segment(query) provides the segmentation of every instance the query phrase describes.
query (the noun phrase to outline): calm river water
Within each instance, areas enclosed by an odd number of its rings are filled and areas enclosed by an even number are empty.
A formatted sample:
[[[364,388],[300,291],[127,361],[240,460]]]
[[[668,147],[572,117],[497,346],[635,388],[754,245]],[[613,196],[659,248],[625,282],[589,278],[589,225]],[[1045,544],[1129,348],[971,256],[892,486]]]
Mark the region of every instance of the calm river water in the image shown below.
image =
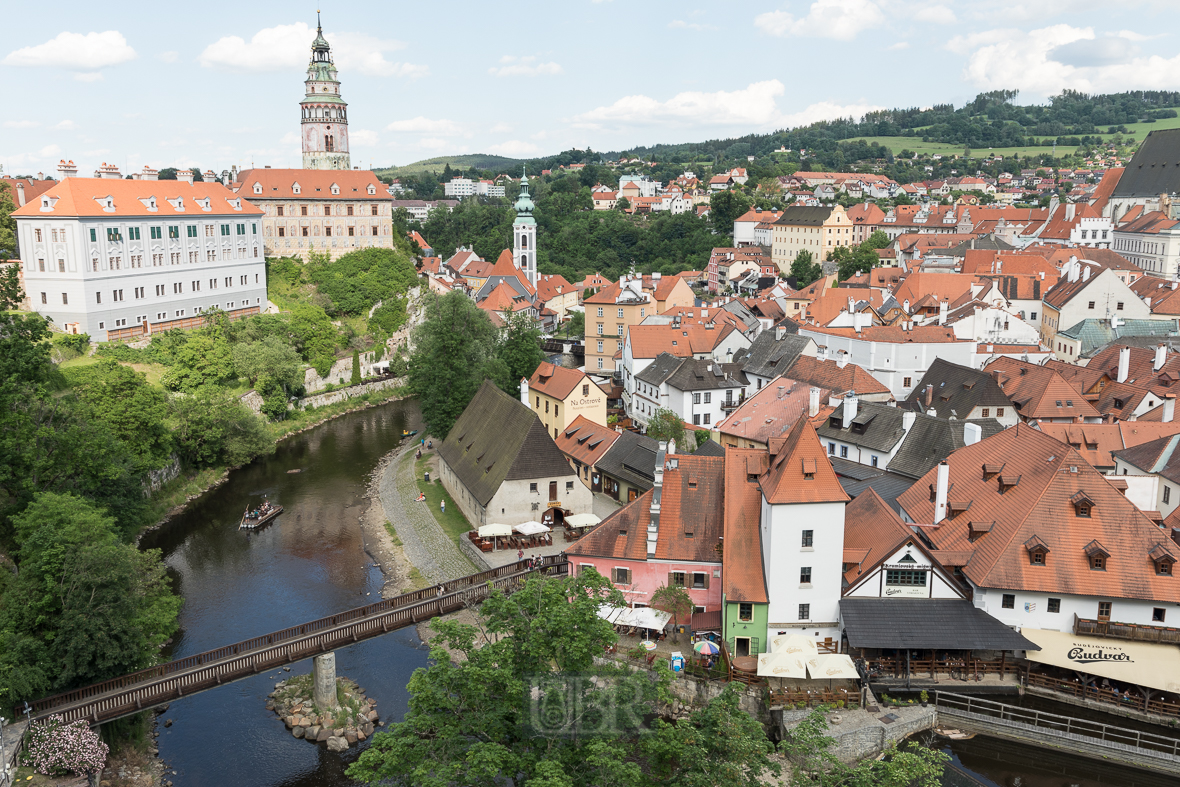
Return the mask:
[[[171,657],[182,657],[328,615],[378,599],[383,576],[364,552],[359,521],[368,504],[365,495],[368,477],[380,458],[397,445],[408,419],[418,428],[415,404],[396,402],[341,417],[282,443],[274,455],[232,473],[227,483],[192,502],[184,514],[144,540],[144,547],[161,548],[179,593],[186,599]],[[310,672],[310,660],[293,664],[291,673],[273,671],[174,702],[161,719],[173,719],[172,727],[159,726],[160,755],[178,774],[172,778],[177,787],[333,787],[352,784],[342,773],[361,751],[356,747],[340,755],[294,738],[265,706],[266,696],[280,677]],[[956,761],[983,784],[1004,787],[1095,787],[1108,785],[1162,787],[1174,781],[1060,754],[980,737],[952,745]],[[427,650],[411,628],[337,651],[337,672],[357,680],[377,702],[384,721],[401,719],[408,704],[406,685],[414,668],[427,665]],[[286,507],[282,516],[259,533],[247,534],[236,529],[241,512],[264,495]]]
[[[180,618],[181,630],[169,655],[176,659],[378,600],[383,577],[364,551],[359,521],[368,504],[365,493],[369,475],[382,456],[398,445],[406,420],[418,418],[414,403],[395,402],[343,416],[281,443],[275,454],[232,473],[227,483],[192,502],[184,514],[144,540],[144,546],[161,548],[184,604]],[[160,756],[178,773],[172,778],[177,787],[297,787],[328,787],[351,784],[342,771],[359,755],[356,747],[340,755],[294,738],[263,704],[279,677],[310,672],[309,660],[291,665],[292,673],[273,671],[174,702],[160,720],[173,719],[171,728],[159,727]],[[407,684],[413,669],[427,664],[427,651],[412,628],[336,651],[338,673],[357,680],[377,702],[383,720],[400,719],[407,706]],[[281,517],[256,534],[237,531],[237,521],[249,502],[258,503],[264,494],[286,508]]]

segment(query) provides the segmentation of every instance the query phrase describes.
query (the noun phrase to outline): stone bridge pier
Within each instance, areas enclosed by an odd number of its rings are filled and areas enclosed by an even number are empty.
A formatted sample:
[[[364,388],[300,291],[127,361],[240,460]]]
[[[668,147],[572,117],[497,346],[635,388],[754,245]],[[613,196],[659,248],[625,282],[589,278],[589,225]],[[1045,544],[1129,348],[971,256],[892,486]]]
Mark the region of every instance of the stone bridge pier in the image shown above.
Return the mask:
[[[315,705],[321,710],[335,710],[338,706],[336,683],[336,669],[334,652],[329,652],[314,657],[312,674],[313,682],[313,697]]]

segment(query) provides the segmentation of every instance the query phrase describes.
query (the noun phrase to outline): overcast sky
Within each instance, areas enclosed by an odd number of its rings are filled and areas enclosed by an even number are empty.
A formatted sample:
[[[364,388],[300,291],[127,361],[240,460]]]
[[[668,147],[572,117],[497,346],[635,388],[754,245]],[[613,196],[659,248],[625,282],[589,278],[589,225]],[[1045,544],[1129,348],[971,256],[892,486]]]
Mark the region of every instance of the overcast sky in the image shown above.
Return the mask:
[[[437,155],[483,152],[524,157],[576,147],[606,150],[763,132],[882,107],[963,103],[984,89],[1017,88],[1023,102],[1040,101],[1064,88],[1103,93],[1134,89],[1180,89],[1180,19],[1173,0],[1015,0],[904,2],[894,0],[786,0],[779,2],[715,3],[651,0],[559,0],[555,2],[324,2],[323,23],[348,103],[354,167],[402,164]],[[105,160],[128,172],[151,166],[300,166],[299,103],[315,24],[316,3],[249,2],[188,4],[64,2],[16,3],[6,9],[0,73],[12,103],[0,126],[0,162],[8,174],[54,173],[59,157],[72,158],[87,175]]]

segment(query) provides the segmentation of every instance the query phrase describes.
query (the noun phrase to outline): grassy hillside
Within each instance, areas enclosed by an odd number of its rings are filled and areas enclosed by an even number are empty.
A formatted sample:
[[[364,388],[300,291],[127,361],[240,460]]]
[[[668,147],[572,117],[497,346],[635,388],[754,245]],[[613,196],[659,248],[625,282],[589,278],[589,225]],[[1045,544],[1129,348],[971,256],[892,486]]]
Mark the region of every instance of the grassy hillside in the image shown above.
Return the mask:
[[[923,142],[920,137],[886,136],[857,137],[850,141],[864,141],[870,144],[879,144],[889,149],[895,155],[905,148],[919,154],[959,155],[963,153],[964,146],[937,142]],[[1180,117],[1160,119],[1150,123],[1139,123],[1127,124],[1128,133],[1121,135],[1125,141],[1138,144],[1153,130],[1180,128]],[[979,156],[992,152],[1008,157],[1018,153],[1021,157],[1040,155],[1051,151],[1052,147],[1029,146],[1023,147],[987,148],[972,148],[973,156]],[[1115,135],[1099,134],[1104,141],[1109,141]],[[1072,147],[1058,147],[1058,153],[1071,151]]]
[[[486,154],[465,155],[437,157],[412,163],[407,165],[384,168],[375,168],[374,171],[378,176],[387,175],[394,177],[419,174],[425,172],[440,172],[449,164],[452,169],[468,169],[473,167],[484,170],[510,171],[520,168],[521,160]]]

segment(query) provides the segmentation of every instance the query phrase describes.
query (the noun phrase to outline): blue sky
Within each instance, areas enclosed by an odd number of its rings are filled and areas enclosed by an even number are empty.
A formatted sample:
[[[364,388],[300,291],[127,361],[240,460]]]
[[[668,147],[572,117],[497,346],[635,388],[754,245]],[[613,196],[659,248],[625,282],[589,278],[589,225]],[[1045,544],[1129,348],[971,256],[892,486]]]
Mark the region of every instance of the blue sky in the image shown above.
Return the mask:
[[[738,3],[589,0],[546,2],[339,3],[326,0],[319,5],[348,102],[354,166],[404,164],[435,155],[483,152],[526,157],[586,146],[600,150],[764,132],[879,107],[961,104],[983,90],[1017,87],[1022,101],[1041,101],[1064,88],[1103,93],[1131,89],[1180,89],[1180,23],[1172,1],[1136,0],[1111,3],[1062,0],[930,0],[792,0]],[[129,172],[151,166],[299,166],[299,104],[317,4],[212,1],[202,4],[57,2],[16,4],[6,10],[0,76],[15,102],[0,126],[0,161],[7,174],[53,173],[59,158],[72,158],[86,175],[106,160]]]

